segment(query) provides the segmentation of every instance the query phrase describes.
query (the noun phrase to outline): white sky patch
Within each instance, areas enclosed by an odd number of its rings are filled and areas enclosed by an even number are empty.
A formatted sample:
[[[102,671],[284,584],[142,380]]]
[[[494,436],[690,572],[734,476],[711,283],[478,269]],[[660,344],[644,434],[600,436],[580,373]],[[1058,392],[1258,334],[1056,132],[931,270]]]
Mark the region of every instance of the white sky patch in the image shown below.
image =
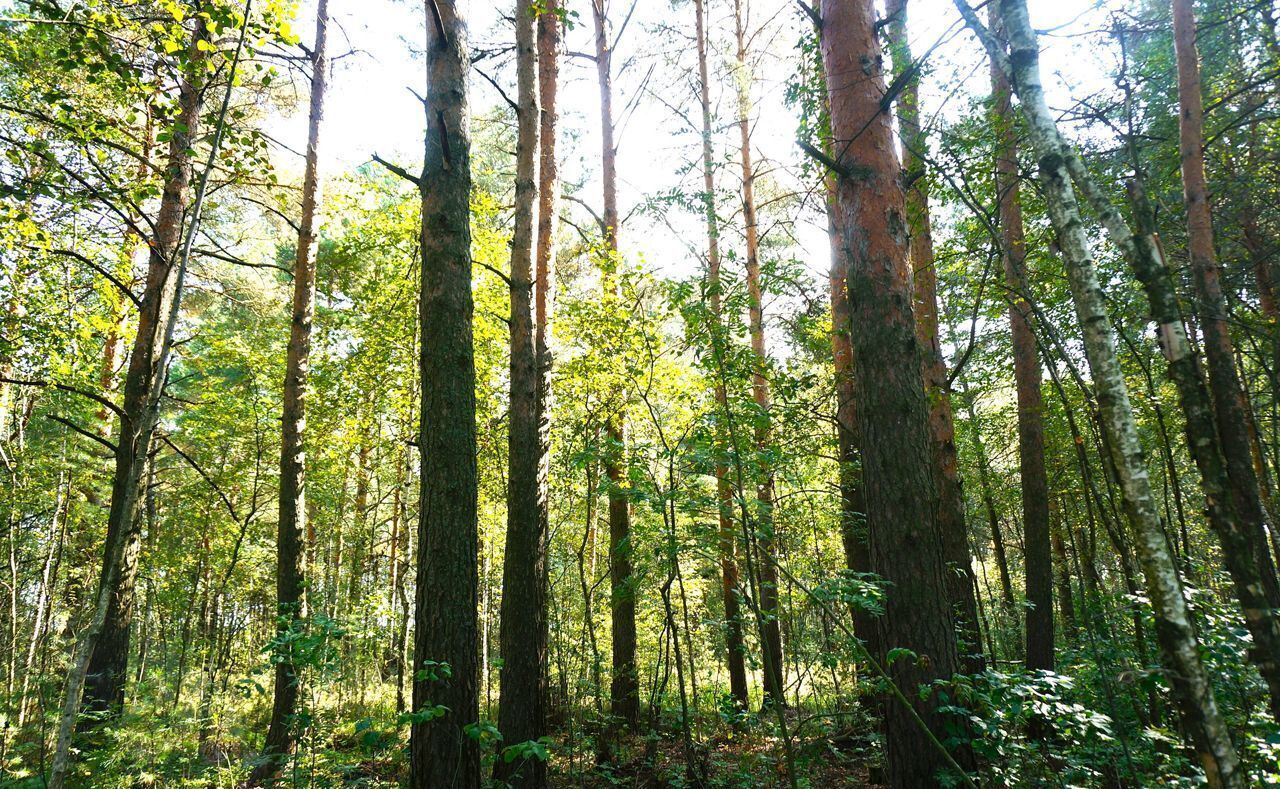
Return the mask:
[[[680,172],[700,156],[699,140],[672,106],[698,121],[692,3],[687,0],[639,0],[614,53],[614,105],[620,127],[618,157],[621,216],[630,218],[620,231],[623,253],[632,261],[642,254],[647,266],[664,276],[688,276],[699,269],[706,236],[700,217],[675,211],[668,223],[631,212],[647,198],[679,187],[691,195],[701,189],[701,171]],[[350,53],[336,63],[321,141],[322,174],[332,176],[368,162],[374,153],[414,170],[419,162],[424,119],[418,98],[424,85],[422,4],[411,0],[330,0],[332,56]],[[783,98],[794,64],[799,33],[805,23],[792,0],[747,0],[757,53],[752,75],[752,142],[758,170],[798,187],[791,170],[802,156],[795,144],[797,120]],[[917,58],[933,48],[921,87],[925,122],[958,119],[972,97],[986,96],[989,83],[985,56],[961,25],[951,0],[913,0],[909,7],[912,50]],[[1114,53],[1083,33],[1107,29],[1107,11],[1091,0],[1030,0],[1031,21],[1042,31],[1043,71],[1051,105],[1066,108],[1074,97],[1104,88]],[[562,174],[567,183],[581,183],[580,198],[599,206],[599,98],[593,61],[569,54],[561,62]],[[732,2],[709,0],[714,111],[721,126],[716,136],[719,188],[737,189],[735,105],[729,69],[733,55]],[[490,2],[464,0],[473,50],[509,46],[514,1],[497,8]],[[796,255],[817,278],[825,277],[829,252],[820,200],[810,200],[814,210],[795,225]],[[295,151],[304,148],[306,102],[302,99],[287,116],[278,114],[268,121],[268,132]],[[569,10],[579,15],[564,40],[567,52],[594,53],[589,0],[567,0]],[[470,93],[473,113],[480,114],[503,102],[497,91],[479,76],[473,76]],[[513,96],[514,69],[509,54],[479,64]],[[313,37],[314,1],[304,0],[294,27],[305,43]],[[276,164],[288,178],[300,169],[300,160],[287,150],[276,151]],[[620,26],[630,7],[628,0],[610,2],[611,22]],[[725,242],[731,250],[742,243],[732,227],[726,227]],[[735,207],[727,201],[720,208],[730,226]]]

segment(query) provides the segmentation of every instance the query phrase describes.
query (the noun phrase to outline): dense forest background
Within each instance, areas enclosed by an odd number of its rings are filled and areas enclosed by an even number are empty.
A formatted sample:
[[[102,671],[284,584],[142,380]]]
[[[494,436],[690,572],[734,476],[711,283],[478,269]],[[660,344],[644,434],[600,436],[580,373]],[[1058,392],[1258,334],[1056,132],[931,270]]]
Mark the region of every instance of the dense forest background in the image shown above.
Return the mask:
[[[464,0],[13,0],[0,7],[0,786],[120,786],[1266,786],[1280,783],[1280,45],[1275,0],[1038,2],[953,0],[516,0],[499,9]]]

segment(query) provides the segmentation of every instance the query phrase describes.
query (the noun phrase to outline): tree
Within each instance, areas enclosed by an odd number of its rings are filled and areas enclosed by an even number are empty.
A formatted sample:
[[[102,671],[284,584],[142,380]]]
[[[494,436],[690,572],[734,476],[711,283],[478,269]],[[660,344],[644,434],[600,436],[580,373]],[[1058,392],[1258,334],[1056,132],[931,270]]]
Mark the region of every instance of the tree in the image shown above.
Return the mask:
[[[1238,758],[1217,706],[1215,695],[1199,653],[1200,646],[1190,620],[1182,585],[1157,514],[1127,388],[1120,367],[1104,301],[1072,182],[1087,182],[1087,175],[1075,154],[1061,136],[1046,103],[1040,79],[1036,36],[1023,0],[1003,0],[999,11],[1010,38],[1010,55],[1006,55],[966,4],[956,2],[969,27],[978,33],[988,53],[1015,87],[1040,165],[1040,178],[1048,209],[1057,233],[1089,364],[1097,391],[1102,424],[1127,514],[1137,537],[1137,545],[1156,619],[1156,631],[1178,698],[1184,723],[1192,737],[1210,783],[1229,787],[1243,785]]]
[[[946,591],[944,559],[933,506],[935,500],[920,349],[912,312],[908,268],[906,215],[889,117],[879,109],[885,81],[879,71],[867,78],[863,64],[879,62],[871,3],[823,2],[821,44],[828,84],[834,167],[837,171],[841,238],[850,262],[847,288],[850,298],[858,433],[861,440],[863,477],[872,570],[882,577],[886,587],[884,612],[878,621],[878,646],[883,659],[890,650],[909,649],[918,658],[895,660],[889,675],[912,700],[913,710],[897,702],[887,706],[884,723],[888,779],[895,787],[929,784],[948,761],[935,747],[929,731],[941,732],[943,720],[931,698],[921,699],[915,691],[920,685],[952,674],[958,667],[953,620]]]
[[[758,602],[766,693],[770,703],[785,706],[785,677],[778,603],[778,577],[776,565],[774,508],[776,492],[774,473],[767,458],[772,439],[769,416],[771,404],[760,270],[759,236],[754,188],[755,173],[752,162],[750,116],[751,101],[747,57],[746,21],[741,0],[735,0],[736,67],[743,72],[738,79],[737,125],[739,130],[746,277],[748,292],[748,323],[752,355],[752,396],[759,413],[754,422],[754,439],[759,465],[756,489],[757,506],[753,524],[756,539],[744,549],[758,551]]]
[[[476,419],[470,212],[471,183],[467,75],[470,66],[466,22],[457,4],[451,0],[426,2],[427,22],[424,165],[418,180],[421,196],[420,374],[422,383],[420,436],[421,480],[416,586],[410,784],[421,789],[444,786],[475,787],[480,786],[480,746],[463,728],[479,719],[477,642],[478,546],[477,517]]]
[[[723,286],[721,281],[720,224],[716,208],[712,114],[708,66],[705,0],[695,0],[695,33],[697,44],[702,145],[703,192],[702,198],[708,237],[706,287],[710,310],[713,352],[722,362],[725,356],[725,334],[722,304]],[[738,589],[739,581],[734,516],[734,493],[727,460],[718,458],[715,470],[718,511],[718,544],[725,625],[726,660],[730,676],[730,693],[738,707],[745,709],[748,703],[748,693],[741,611]],[[727,428],[722,422],[727,417],[728,395],[723,376],[718,376],[715,385],[715,398],[721,422],[716,429],[717,452],[723,453],[728,451]]]
[[[1026,558],[1026,591],[1025,664],[1028,669],[1054,670],[1054,627],[1050,549],[1049,489],[1045,461],[1041,367],[1030,302],[1020,191],[1017,139],[1009,83],[1003,72],[992,63],[991,74],[994,126],[996,133],[996,186],[1002,259],[1009,304],[1009,322],[1013,345],[1014,370],[1018,403],[1019,477],[1021,484],[1023,541]],[[991,6],[992,31],[1000,31],[997,6]]]
[[[515,10],[517,79],[517,148],[514,227],[510,271],[510,417],[508,459],[507,525],[500,635],[502,656],[499,728],[509,745],[544,737],[546,724],[546,489],[540,440],[540,421],[544,411],[537,344],[538,317],[535,311],[535,236],[539,231],[539,149],[541,120],[537,45],[538,7],[528,0],[519,1]],[[545,764],[539,758],[495,761],[495,776],[518,786],[545,786]]]
[[[923,375],[928,399],[930,440],[938,491],[936,496],[937,524],[947,565],[948,594],[961,635],[964,667],[971,674],[984,666],[962,487],[955,444],[955,430],[946,363],[942,354],[938,317],[936,272],[925,164],[928,143],[920,122],[919,91],[919,68],[912,57],[908,39],[907,0],[892,0],[887,7],[889,42],[902,88],[896,100],[902,148],[902,165],[912,183],[905,191],[906,216],[910,234],[909,253],[913,283],[913,310],[923,358]]]
[[[615,412],[610,416],[606,428],[608,444],[605,462],[605,472],[608,479],[610,542],[609,552],[612,628],[612,657],[611,712],[634,730],[639,725],[639,689],[636,659],[635,590],[631,558],[633,551],[630,506],[626,491],[625,453],[626,449],[623,415],[619,406],[615,404]],[[603,200],[602,228],[604,237],[605,281],[614,299],[618,298],[618,268],[620,264],[618,249],[619,217],[617,205],[617,152],[612,105],[612,45],[609,39],[606,0],[592,0],[595,41],[595,61],[600,98],[602,152],[601,157]]]
[[[278,636],[286,641],[275,665],[272,714],[264,748],[266,759],[253,775],[256,780],[266,780],[292,749],[299,694],[299,680],[286,640],[305,626],[307,611],[305,598],[304,537],[306,530],[305,432],[307,395],[313,322],[315,313],[315,258],[318,234],[319,178],[318,151],[328,80],[328,0],[319,0],[316,12],[315,43],[310,53],[311,81],[307,143],[298,236],[293,269],[293,299],[283,396],[276,587],[277,595]]]
[[[1251,572],[1242,567],[1236,581],[1256,643],[1255,660],[1270,688],[1272,715],[1280,715],[1280,622],[1276,618],[1280,605],[1280,586],[1267,542],[1264,512],[1252,459],[1245,413],[1245,401],[1237,371],[1228,315],[1214,249],[1214,238],[1204,158],[1203,112],[1199,59],[1196,47],[1196,22],[1191,0],[1173,1],[1174,37],[1178,76],[1180,151],[1188,234],[1188,249],[1196,298],[1195,309],[1201,331],[1216,424],[1229,482],[1231,505],[1246,537],[1227,548],[1251,557],[1257,568]]]

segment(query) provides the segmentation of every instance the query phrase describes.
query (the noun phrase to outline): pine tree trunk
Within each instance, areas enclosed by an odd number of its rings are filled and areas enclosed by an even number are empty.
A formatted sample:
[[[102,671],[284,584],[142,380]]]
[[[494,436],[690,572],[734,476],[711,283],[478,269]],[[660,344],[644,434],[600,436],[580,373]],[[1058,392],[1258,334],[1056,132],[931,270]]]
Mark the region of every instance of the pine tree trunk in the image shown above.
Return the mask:
[[[478,545],[475,389],[469,210],[471,180],[467,80],[470,62],[465,21],[455,0],[427,1],[427,74],[424,164],[420,178],[422,271],[419,303],[421,396],[421,484],[418,543],[412,709],[415,714],[437,704],[447,708],[443,718],[414,721],[410,739],[410,785],[416,789],[480,786],[480,745],[463,728],[478,720]],[[449,665],[448,673],[436,667],[437,681],[423,674],[426,660]]]
[[[928,396],[930,443],[937,489],[936,520],[947,564],[947,590],[961,639],[962,667],[967,674],[984,669],[973,571],[955,441],[955,430],[946,363],[941,350],[937,300],[937,274],[935,265],[925,161],[927,141],[920,124],[919,79],[908,41],[907,0],[889,0],[886,9],[889,44],[902,86],[896,105],[902,145],[902,167],[912,185],[905,191],[905,209],[910,236],[909,251],[913,281],[913,309],[922,355],[924,385]]]
[[[725,424],[717,425],[718,460],[715,471],[718,508],[718,544],[725,623],[726,662],[730,679],[730,694],[741,710],[749,704],[741,610],[738,591],[739,579],[736,550],[733,491],[727,461],[722,456],[728,452]],[[705,0],[695,0],[696,32],[699,69],[699,97],[702,127],[703,204],[708,236],[708,262],[707,287],[710,310],[713,353],[722,365],[726,352],[726,341],[722,310],[721,257],[719,243],[720,234],[715,195],[713,134],[708,62]],[[720,419],[728,418],[727,390],[723,375],[716,375],[715,396]]]
[[[1046,473],[1041,370],[1030,302],[1020,195],[1015,119],[1012,111],[1010,86],[1002,71],[992,65],[993,124],[996,131],[996,179],[1002,257],[1009,302],[1009,320],[1013,346],[1014,375],[1017,395],[1018,435],[1025,569],[1026,599],[1025,666],[1030,670],[1055,670],[1048,478]],[[999,32],[998,13],[995,5],[991,6],[992,29]]]
[[[276,563],[277,633],[284,633],[299,627],[307,615],[304,586],[305,537],[308,513],[305,489],[305,435],[307,393],[315,302],[317,215],[319,200],[318,148],[329,70],[327,48],[328,0],[317,1],[315,40],[311,58],[311,87],[300,222],[295,252],[291,317],[283,395]],[[294,664],[287,653],[275,664],[272,712],[264,747],[265,762],[254,770],[252,781],[264,781],[282,766],[294,745],[293,718],[296,714],[300,687]]]
[[[1204,664],[1179,577],[1157,511],[1129,397],[1079,206],[1070,182],[1073,174],[1088,178],[1075,152],[1064,142],[1046,102],[1040,79],[1037,35],[1031,25],[1024,0],[1001,0],[1000,13],[1012,43],[1008,57],[962,0],[956,2],[970,27],[981,34],[989,55],[1011,80],[1029,125],[1031,140],[1039,161],[1040,178],[1048,212],[1055,227],[1097,395],[1102,425],[1128,517],[1134,530],[1156,624],[1157,634],[1187,730],[1196,748],[1211,786],[1242,787],[1244,778]]]
[[[1266,517],[1253,464],[1246,420],[1244,392],[1236,370],[1229,315],[1222,290],[1214,246],[1212,222],[1204,160],[1203,113],[1199,59],[1196,47],[1196,22],[1191,0],[1173,0],[1174,37],[1179,81],[1181,166],[1187,215],[1188,249],[1196,295],[1195,306],[1201,329],[1211,397],[1229,485],[1231,503],[1246,538],[1237,547],[1257,563],[1253,578],[1237,578],[1238,591],[1250,596],[1260,590],[1265,603],[1257,609],[1242,598],[1247,619],[1264,619],[1266,634],[1260,639],[1256,633],[1253,656],[1269,686],[1272,715],[1280,719],[1280,623],[1275,619],[1280,608],[1280,587],[1266,537]]]
[[[931,697],[919,698],[918,686],[952,674],[959,668],[954,625],[946,588],[943,548],[936,526],[928,418],[919,344],[911,308],[905,208],[889,117],[878,109],[885,90],[883,75],[871,65],[880,62],[872,2],[823,2],[822,52],[827,78],[835,160],[844,171],[839,180],[839,229],[850,267],[847,287],[851,302],[856,402],[872,567],[887,583],[884,615],[878,619],[880,657],[889,647],[911,649],[920,659],[894,661],[889,672],[931,730],[942,737],[944,722]],[[901,703],[892,702],[885,711],[887,778],[894,787],[931,785],[948,761]]]
[[[636,657],[635,593],[631,562],[632,546],[629,502],[625,489],[625,464],[626,450],[623,418],[620,402],[617,413],[609,415],[606,433],[609,446],[606,454],[605,469],[609,482],[610,569],[612,637],[611,713],[633,730],[639,726],[639,690]],[[618,295],[618,245],[619,219],[617,205],[617,174],[612,105],[612,54],[608,34],[604,0],[592,0],[601,121],[604,242],[608,255],[606,281],[616,299]]]
[[[535,258],[534,293],[535,350],[537,362],[537,445],[539,492],[538,529],[544,540],[549,539],[549,520],[550,428],[552,401],[552,354],[550,346],[553,293],[553,270],[556,258],[555,236],[558,222],[560,181],[557,153],[558,115],[559,51],[561,39],[561,9],[559,0],[544,0],[537,27],[539,113],[538,223]],[[545,590],[548,584],[546,562],[540,585]]]
[[[977,455],[979,481],[983,503],[992,537],[993,547],[1001,588],[1002,600],[1007,609],[1011,611],[1016,607],[1001,521],[995,505],[990,479],[991,471],[974,404],[974,397],[968,389],[966,382],[962,376],[961,384]]]
[[[539,449],[539,382],[534,295],[534,246],[538,225],[538,180],[540,125],[535,7],[532,0],[517,0],[515,11],[517,86],[517,132],[514,221],[510,270],[510,371],[507,526],[503,571],[499,642],[503,662],[500,672],[499,728],[508,747],[546,735],[546,536],[541,530],[545,521],[546,495]],[[495,760],[495,778],[520,787],[544,787],[546,780],[545,762],[534,758],[518,761]]]
[[[863,488],[855,404],[852,335],[854,330],[848,292],[849,258],[839,226],[839,208],[838,185],[833,175],[825,178],[828,231],[831,248],[829,288],[832,317],[831,339],[836,405],[836,439],[839,464],[841,536],[847,569],[859,573],[871,573],[867,529],[866,506]],[[855,632],[874,655],[877,651],[875,618],[866,609],[855,607],[853,614]]]

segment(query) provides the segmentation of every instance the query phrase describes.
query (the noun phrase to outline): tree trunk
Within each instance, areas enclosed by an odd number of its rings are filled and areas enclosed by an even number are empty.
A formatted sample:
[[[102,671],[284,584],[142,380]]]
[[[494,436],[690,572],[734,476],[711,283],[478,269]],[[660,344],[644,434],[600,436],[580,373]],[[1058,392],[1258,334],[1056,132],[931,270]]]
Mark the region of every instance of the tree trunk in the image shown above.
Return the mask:
[[[738,595],[739,577],[736,553],[733,490],[725,455],[729,450],[725,424],[717,425],[717,462],[715,471],[718,509],[718,543],[725,622],[726,663],[729,671],[731,695],[741,710],[749,704],[740,600]],[[708,263],[707,286],[710,311],[713,353],[722,365],[726,352],[726,341],[722,310],[721,258],[719,244],[719,222],[716,210],[710,86],[708,63],[705,0],[695,0],[696,30],[699,71],[699,94],[702,128],[703,203],[708,235]],[[722,418],[728,418],[727,390],[723,375],[716,375],[715,394],[718,410]]]
[[[968,414],[977,456],[979,481],[983,503],[992,537],[993,546],[1001,588],[1002,599],[1005,606],[1009,611],[1013,611],[1016,605],[1007,557],[1007,553],[1000,519],[991,489],[989,463],[978,420],[974,402],[974,397],[969,391],[965,379],[961,377],[962,390]]]
[[[907,0],[889,0],[886,7],[889,43],[902,88],[896,103],[903,152],[902,167],[912,185],[905,191],[905,210],[910,237],[909,254],[913,279],[913,309],[922,356],[924,385],[928,399],[930,441],[937,490],[936,521],[947,565],[947,591],[961,640],[962,666],[967,674],[984,669],[973,571],[955,441],[954,415],[949,390],[947,366],[941,350],[937,300],[937,276],[933,247],[927,178],[924,173],[927,141],[920,124],[918,71],[909,46],[907,20]]]
[[[538,222],[535,258],[534,295],[535,350],[537,362],[537,447],[539,490],[538,529],[544,540],[549,539],[549,523],[548,482],[550,470],[550,431],[553,361],[550,348],[553,273],[556,257],[555,235],[557,230],[560,182],[557,156],[559,57],[562,24],[559,0],[544,0],[537,27],[539,113]],[[548,586],[546,562],[540,582],[544,591]]]
[[[475,385],[469,211],[471,181],[467,81],[470,63],[465,20],[454,0],[427,1],[427,123],[423,171],[419,179],[422,209],[421,237],[422,267],[419,313],[422,340],[420,355],[422,396],[419,444],[421,455],[421,499],[419,516],[412,710],[417,716],[411,731],[410,785],[418,789],[480,786],[480,746],[462,728],[478,720],[478,550]],[[445,708],[444,717],[428,722],[422,712],[438,704]],[[427,660],[449,665],[448,671],[427,665]]]
[[[199,45],[208,41],[207,29],[198,21],[189,53],[190,71],[181,78],[177,117],[173,123],[163,193],[156,218],[137,330],[124,387],[121,418],[98,597],[105,603],[101,626],[91,625],[85,637],[90,653],[84,683],[84,700],[87,710],[114,716],[123,708],[139,540],[138,506],[145,467],[158,417],[172,339],[172,328],[181,300],[182,273],[178,258],[192,172],[191,146],[198,139],[203,83],[191,74],[203,69],[205,55]]]
[[[1215,254],[1211,214],[1204,161],[1203,116],[1200,73],[1196,43],[1196,23],[1191,0],[1173,0],[1174,37],[1179,82],[1181,166],[1187,215],[1188,249],[1196,295],[1196,313],[1200,323],[1210,391],[1231,495],[1230,499],[1245,538],[1237,548],[1247,551],[1257,565],[1251,579],[1237,578],[1238,589],[1260,582],[1261,590],[1249,589],[1246,594],[1262,591],[1265,601],[1260,610],[1244,600],[1246,619],[1269,619],[1266,636],[1255,639],[1254,657],[1269,685],[1272,715],[1280,719],[1280,625],[1275,616],[1280,607],[1280,587],[1266,537],[1266,519],[1253,466],[1245,412],[1244,393],[1235,366],[1228,312],[1219,277],[1220,273]]]
[[[1017,403],[1019,457],[1025,566],[1026,613],[1025,618],[1025,666],[1030,670],[1054,670],[1054,630],[1048,478],[1045,463],[1041,368],[1029,297],[1029,281],[1026,269],[1026,252],[1020,198],[1017,139],[1010,87],[1004,73],[992,64],[993,123],[996,133],[996,184],[999,213],[1001,251],[1008,297]],[[999,35],[999,13],[993,5],[990,10],[993,30]]]
[[[621,402],[616,412],[608,416],[605,470],[609,481],[610,566],[612,638],[611,712],[633,730],[639,726],[639,691],[636,659],[635,593],[631,562],[632,551],[629,501],[625,489],[625,439]],[[612,288],[614,299],[618,294],[618,232],[616,149],[612,108],[612,57],[604,0],[593,0],[592,5],[595,36],[596,63],[600,100],[602,149],[603,220],[606,250],[609,257],[605,266],[607,287]]]
[[[1191,621],[1182,586],[1157,513],[1130,400],[1111,332],[1102,292],[1077,199],[1070,180],[1075,174],[1079,183],[1089,178],[1080,160],[1062,138],[1046,102],[1040,80],[1037,37],[1028,16],[1025,0],[1002,0],[1000,12],[1012,43],[1008,57],[962,0],[956,2],[970,27],[980,32],[989,55],[1012,82],[1029,125],[1032,143],[1038,158],[1046,205],[1057,234],[1101,412],[1101,420],[1127,512],[1134,530],[1156,624],[1157,634],[1183,715],[1184,726],[1192,738],[1211,786],[1241,787],[1245,779],[1199,652],[1200,646]]]
[[[500,672],[499,728],[508,747],[546,735],[546,536],[543,532],[547,502],[539,438],[539,374],[535,332],[537,323],[534,300],[534,246],[538,225],[538,179],[540,124],[535,6],[532,0],[516,0],[515,31],[518,98],[514,223],[510,269],[510,372],[507,525],[500,618],[499,643],[503,662]],[[495,778],[520,787],[538,787],[546,785],[545,762],[536,758],[511,762],[495,759]]]
[[[785,706],[785,679],[780,624],[773,510],[775,494],[775,482],[772,468],[766,459],[772,438],[770,422],[771,394],[767,376],[768,360],[764,330],[758,237],[749,121],[750,97],[745,24],[741,0],[734,0],[737,67],[741,72],[738,81],[738,116],[744,229],[746,242],[746,279],[748,290],[748,327],[752,352],[752,396],[759,413],[755,418],[754,439],[756,452],[760,458],[756,488],[758,506],[755,519],[756,547],[760,557],[758,563],[762,651],[766,696],[770,702]]]
[[[228,74],[227,89],[212,140],[209,161],[192,206],[185,246],[180,247],[192,169],[192,147],[195,143],[204,87],[193,75],[203,73],[209,34],[204,22],[197,18],[184,72],[179,79],[178,114],[171,131],[169,156],[159,210],[156,218],[137,332],[124,389],[103,565],[91,621],[72,660],[66,679],[64,701],[48,783],[52,789],[63,789],[71,766],[71,742],[89,677],[93,678],[88,700],[91,707],[112,711],[121,708],[128,655],[128,639],[138,541],[136,525],[142,475],[149,456],[167,372],[168,358],[179,313],[191,243],[199,220],[208,174],[219,149],[247,24],[247,12]]]
[[[294,284],[283,396],[276,565],[277,634],[301,627],[308,614],[304,593],[305,536],[307,525],[305,478],[305,429],[312,328],[315,311],[317,216],[319,200],[318,148],[329,69],[327,49],[328,0],[318,0],[314,47],[311,57],[311,89],[300,220],[293,271]],[[252,781],[263,781],[282,767],[294,745],[293,719],[297,712],[300,682],[288,651],[278,657],[274,672],[273,707],[264,748],[265,762],[254,771]]]
[[[829,287],[832,317],[831,339],[836,405],[836,440],[839,464],[840,506],[840,528],[847,569],[857,573],[871,573],[867,529],[866,508],[860,463],[855,403],[852,337],[853,330],[852,315],[847,289],[849,270],[849,258],[839,226],[839,201],[837,180],[829,174],[825,179],[828,232],[831,248]],[[852,612],[855,632],[873,654],[877,651],[875,617],[864,609],[856,607]]]
[[[887,583],[884,615],[878,619],[880,657],[888,647],[911,649],[920,659],[898,659],[889,668],[891,679],[902,689],[928,728],[941,737],[944,720],[931,696],[921,700],[917,686],[954,673],[959,666],[955,633],[946,587],[943,548],[936,528],[928,419],[919,343],[911,310],[905,209],[889,117],[878,110],[885,91],[883,75],[871,65],[880,62],[872,2],[823,2],[822,53],[827,77],[835,163],[843,170],[838,186],[842,243],[850,263],[848,282],[853,333],[856,403],[872,567]],[[885,711],[887,777],[894,787],[929,785],[949,761],[901,702],[892,702]]]

